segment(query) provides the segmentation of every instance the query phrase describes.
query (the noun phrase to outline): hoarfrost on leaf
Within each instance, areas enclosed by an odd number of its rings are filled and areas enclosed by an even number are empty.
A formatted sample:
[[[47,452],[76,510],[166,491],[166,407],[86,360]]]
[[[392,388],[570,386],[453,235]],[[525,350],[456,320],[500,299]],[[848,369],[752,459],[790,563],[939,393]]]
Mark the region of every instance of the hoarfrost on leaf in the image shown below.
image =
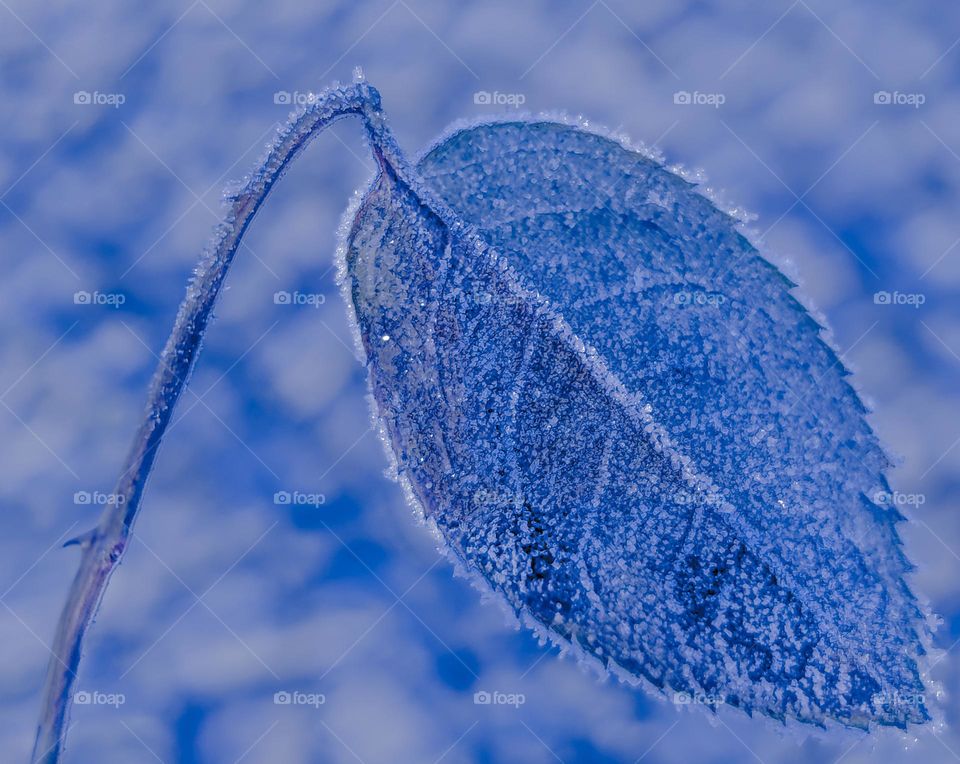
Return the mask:
[[[397,476],[456,562],[529,626],[617,675],[684,698],[702,698],[778,718],[817,724],[905,726],[929,720],[919,668],[930,633],[903,576],[910,570],[895,528],[901,514],[872,500],[890,489],[883,474],[889,464],[864,418],[865,410],[816,320],[789,294],[793,285],[737,231],[737,221],[656,156],[566,120],[516,119],[458,127],[436,142],[413,166],[390,135],[377,92],[357,70],[352,86],[333,86],[291,117],[253,173],[224,193],[228,210],[194,273],[153,379],[146,412],[114,493],[125,498],[107,509],[96,528],[76,539],[83,556],[54,637],[33,760],[52,764],[60,759],[84,637],[128,539],[160,444],[199,354],[220,291],[243,235],[270,191],[309,141],[337,119],[358,117],[379,167],[370,189],[354,198],[343,226],[339,274],[368,373],[378,426],[389,447]]]
[[[461,564],[477,574],[519,617],[608,667],[666,691],[708,696],[748,711],[819,724],[904,726],[928,720],[919,670],[926,624],[903,576],[909,569],[894,526],[901,515],[872,501],[888,465],[841,362],[821,336],[821,327],[790,294],[793,285],[739,233],[736,222],[689,182],[648,156],[578,125],[517,119],[466,126],[441,139],[416,165],[385,160],[352,221],[344,246],[346,294],[356,314],[377,414],[409,491]],[[368,338],[391,335],[388,349]]]

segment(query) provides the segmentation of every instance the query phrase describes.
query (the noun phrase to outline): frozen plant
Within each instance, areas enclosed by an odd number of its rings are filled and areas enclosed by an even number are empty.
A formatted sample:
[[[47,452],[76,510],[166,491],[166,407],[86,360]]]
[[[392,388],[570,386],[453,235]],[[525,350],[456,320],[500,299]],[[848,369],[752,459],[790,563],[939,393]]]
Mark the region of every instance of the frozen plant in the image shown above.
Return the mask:
[[[80,538],[81,564],[56,631],[33,761],[58,761],[85,633],[128,540],[159,445],[199,353],[210,315],[242,237],[269,192],[308,142],[336,119],[359,117],[379,169],[346,216],[338,255],[342,288],[369,377],[375,419],[399,481],[451,559],[529,627],[611,673],[683,704],[700,697],[781,720],[865,728],[925,723],[930,718],[919,669],[929,637],[926,619],[903,577],[910,569],[895,528],[901,513],[870,498],[889,489],[884,474],[889,465],[839,358],[821,336],[822,328],[790,293],[793,286],[739,231],[738,222],[687,180],[641,150],[575,123],[534,117],[487,121],[452,129],[412,165],[399,149],[386,124],[377,91],[358,77],[352,85],[332,87],[294,115],[244,186],[229,197],[230,212],[200,261],[153,379],[146,414],[109,505],[97,527]]]

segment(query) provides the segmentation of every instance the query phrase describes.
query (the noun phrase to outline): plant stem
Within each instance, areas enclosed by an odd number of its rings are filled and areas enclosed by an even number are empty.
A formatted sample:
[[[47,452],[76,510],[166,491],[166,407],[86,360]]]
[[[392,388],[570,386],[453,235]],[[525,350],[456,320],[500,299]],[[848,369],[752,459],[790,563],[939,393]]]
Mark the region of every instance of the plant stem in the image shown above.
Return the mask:
[[[35,764],[54,764],[60,760],[85,635],[99,606],[110,577],[124,553],[156,455],[176,405],[194,368],[215,304],[242,237],[267,196],[293,160],[317,134],[338,119],[352,115],[362,118],[375,153],[382,159],[384,149],[392,156],[396,148],[384,125],[378,91],[360,80],[347,87],[334,87],[318,95],[307,108],[291,119],[240,191],[229,196],[230,210],[198,264],[153,377],[145,413],[110,503],[94,529],[68,543],[81,547],[81,562],[58,622],[44,684],[41,713],[31,761]]]

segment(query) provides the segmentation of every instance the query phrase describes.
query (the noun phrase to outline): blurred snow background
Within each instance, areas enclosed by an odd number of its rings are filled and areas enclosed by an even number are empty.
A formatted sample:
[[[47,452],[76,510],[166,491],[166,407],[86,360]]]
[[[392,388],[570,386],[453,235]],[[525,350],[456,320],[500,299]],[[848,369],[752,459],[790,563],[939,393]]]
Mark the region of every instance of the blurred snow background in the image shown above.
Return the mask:
[[[913,584],[945,619],[936,643],[948,650],[960,639],[960,523],[957,518],[960,456],[960,217],[960,7],[946,2],[732,2],[720,7],[696,2],[397,2],[247,4],[218,0],[148,3],[0,0],[0,256],[4,277],[0,286],[0,474],[5,510],[0,516],[0,744],[4,761],[27,760],[49,642],[77,556],[58,544],[95,523],[133,435],[149,378],[193,264],[218,216],[221,187],[249,169],[294,99],[362,67],[382,93],[399,142],[413,154],[456,118],[522,107],[580,114],[663,150],[669,161],[704,169],[725,198],[757,214],[756,233],[826,317],[863,393],[877,406],[872,422],[903,463],[890,478],[916,521],[902,532],[917,569]],[[238,258],[193,383],[161,454],[130,551],[114,579],[88,643],[79,685],[95,702],[74,707],[67,762],[103,762],[677,762],[950,761],[960,758],[960,731],[865,737],[851,732],[804,736],[722,710],[716,719],[603,682],[512,628],[449,569],[383,472],[386,460],[368,419],[363,373],[354,358],[332,266],[336,226],[348,198],[372,171],[356,125],[341,123],[312,147],[272,196]],[[947,725],[957,723],[958,646],[934,668],[947,691]],[[522,694],[523,705],[477,705],[475,692]],[[275,703],[281,692],[319,695],[325,703]],[[277,291],[321,296],[300,304],[276,304]],[[499,93],[491,107],[474,103],[479,92]]]

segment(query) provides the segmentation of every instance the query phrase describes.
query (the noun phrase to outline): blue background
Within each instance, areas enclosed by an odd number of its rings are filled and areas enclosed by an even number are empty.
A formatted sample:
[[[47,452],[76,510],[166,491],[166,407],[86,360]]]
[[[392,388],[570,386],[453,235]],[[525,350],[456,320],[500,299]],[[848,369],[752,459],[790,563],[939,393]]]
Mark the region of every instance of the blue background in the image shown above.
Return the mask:
[[[290,107],[278,101],[320,89],[358,64],[379,89],[399,142],[413,155],[453,120],[513,109],[474,103],[481,90],[524,97],[524,110],[578,113],[663,151],[668,162],[705,169],[725,199],[756,214],[755,236],[833,328],[833,339],[875,410],[871,423],[901,463],[890,478],[913,521],[901,531],[918,569],[911,583],[944,619],[935,639],[944,652],[931,674],[944,686],[944,727],[875,735],[797,732],[723,708],[716,718],[603,681],[514,627],[452,572],[384,472],[386,460],[369,419],[363,370],[356,361],[332,262],[340,213],[373,169],[357,125],[341,122],[309,149],[270,199],[242,247],[195,376],[158,461],[129,552],[112,582],[88,643],[78,689],[123,696],[123,704],[75,706],[67,762],[463,762],[470,761],[711,762],[952,761],[960,756],[955,702],[960,631],[960,534],[956,500],[960,459],[960,288],[960,7],[946,2],[730,2],[532,2],[237,3],[220,0],[145,3],[0,1],[0,327],[0,492],[0,749],[6,762],[27,760],[49,642],[78,554],[58,544],[95,523],[142,412],[146,386],[194,263],[218,217],[221,187],[250,169]],[[277,705],[273,695],[283,691],[324,694],[323,705]],[[474,704],[480,691],[523,694],[518,706]],[[275,304],[280,290],[324,296],[323,304]],[[323,495],[323,504],[277,504],[281,491]],[[675,103],[680,91],[723,96],[721,105]],[[914,296],[906,304],[877,304],[878,291]]]

